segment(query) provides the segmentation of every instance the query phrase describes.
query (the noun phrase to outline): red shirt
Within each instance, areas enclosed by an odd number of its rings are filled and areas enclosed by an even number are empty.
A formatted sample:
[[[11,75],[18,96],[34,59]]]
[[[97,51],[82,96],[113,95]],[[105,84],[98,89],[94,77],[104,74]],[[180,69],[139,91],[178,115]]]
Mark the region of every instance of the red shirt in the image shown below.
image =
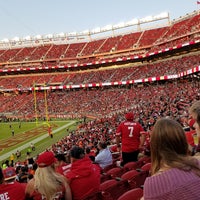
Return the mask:
[[[196,130],[193,130],[185,132],[188,143],[189,144],[193,147],[195,146],[193,136],[193,134],[197,133],[194,131]]]
[[[15,182],[7,183],[0,184],[0,199],[7,200],[24,200],[25,198],[25,184],[22,184],[18,182],[14,181]]]
[[[135,151],[139,149],[140,141],[140,135],[144,133],[145,133],[143,128],[138,122],[128,121],[123,121],[118,127],[116,132],[116,136],[121,136],[122,150],[122,152],[131,152]]]
[[[65,176],[66,175],[69,170],[70,172],[71,164],[63,163],[62,164],[56,167],[56,172],[57,172]]]

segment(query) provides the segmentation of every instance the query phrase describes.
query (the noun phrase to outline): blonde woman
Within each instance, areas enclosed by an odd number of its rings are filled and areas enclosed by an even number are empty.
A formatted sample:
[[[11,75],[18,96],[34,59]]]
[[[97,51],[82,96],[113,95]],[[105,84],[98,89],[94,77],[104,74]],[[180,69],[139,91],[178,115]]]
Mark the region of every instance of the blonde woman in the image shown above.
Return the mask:
[[[182,127],[178,122],[168,118],[164,118],[157,121],[153,129],[151,136],[151,152],[152,176],[147,178],[144,185],[144,200],[174,200],[178,199],[185,200],[196,200],[200,198],[200,164],[198,160],[188,154],[188,144],[186,138],[185,133]]]
[[[50,152],[45,152],[40,155],[39,156],[37,161],[38,167],[35,173],[34,178],[29,181],[26,188],[26,200],[70,200],[72,199],[71,195],[71,191],[66,179],[63,175],[60,174],[55,172],[55,167],[54,165],[56,161],[56,159],[53,153],[54,152],[48,151]]]

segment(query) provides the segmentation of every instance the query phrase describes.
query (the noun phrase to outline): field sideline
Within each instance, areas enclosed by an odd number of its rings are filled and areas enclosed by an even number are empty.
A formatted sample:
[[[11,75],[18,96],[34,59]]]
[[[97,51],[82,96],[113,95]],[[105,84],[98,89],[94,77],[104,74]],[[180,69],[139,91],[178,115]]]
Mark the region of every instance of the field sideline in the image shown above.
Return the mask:
[[[48,148],[53,144],[60,140],[60,139],[68,134],[66,130],[67,129],[72,130],[76,129],[77,123],[76,119],[72,121],[68,120],[69,121],[51,121],[50,123],[52,128],[53,138],[51,138],[48,134],[48,127],[46,123],[44,122],[39,122],[36,127],[36,123],[32,122],[26,122],[18,123],[20,122],[6,123],[0,123],[0,162],[1,162],[7,159],[9,160],[10,155],[13,153],[15,154],[17,150],[21,151],[22,155],[19,160],[20,161],[24,161],[26,158],[26,154],[27,150],[30,146],[31,143],[35,144],[36,150],[32,152],[31,153],[33,157]],[[14,136],[12,136],[12,130],[14,130]],[[17,161],[15,156],[15,162]]]

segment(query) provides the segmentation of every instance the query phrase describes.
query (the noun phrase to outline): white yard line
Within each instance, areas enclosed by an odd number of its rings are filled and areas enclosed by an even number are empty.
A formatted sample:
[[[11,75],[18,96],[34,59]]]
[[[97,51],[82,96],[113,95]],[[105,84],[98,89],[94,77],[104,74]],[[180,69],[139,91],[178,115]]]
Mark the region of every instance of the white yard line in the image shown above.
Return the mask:
[[[45,134],[33,140],[30,141],[32,142],[27,142],[27,143],[21,146],[16,148],[16,149],[11,150],[11,151],[4,154],[0,156],[0,162],[8,158],[9,158],[12,153],[18,151],[16,150],[22,151],[22,150],[27,148],[30,147],[30,143],[33,143],[34,144],[50,136],[47,134]],[[75,123],[77,121],[73,121],[69,122],[69,123],[58,128],[52,131],[53,133],[54,134],[65,128],[66,128]]]

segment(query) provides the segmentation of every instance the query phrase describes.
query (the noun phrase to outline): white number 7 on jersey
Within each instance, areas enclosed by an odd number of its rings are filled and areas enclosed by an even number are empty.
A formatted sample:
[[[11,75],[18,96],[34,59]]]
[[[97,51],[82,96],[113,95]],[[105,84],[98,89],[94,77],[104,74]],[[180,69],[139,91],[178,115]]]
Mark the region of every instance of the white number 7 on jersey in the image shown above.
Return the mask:
[[[133,137],[133,133],[134,127],[128,127],[129,133],[129,137]]]

